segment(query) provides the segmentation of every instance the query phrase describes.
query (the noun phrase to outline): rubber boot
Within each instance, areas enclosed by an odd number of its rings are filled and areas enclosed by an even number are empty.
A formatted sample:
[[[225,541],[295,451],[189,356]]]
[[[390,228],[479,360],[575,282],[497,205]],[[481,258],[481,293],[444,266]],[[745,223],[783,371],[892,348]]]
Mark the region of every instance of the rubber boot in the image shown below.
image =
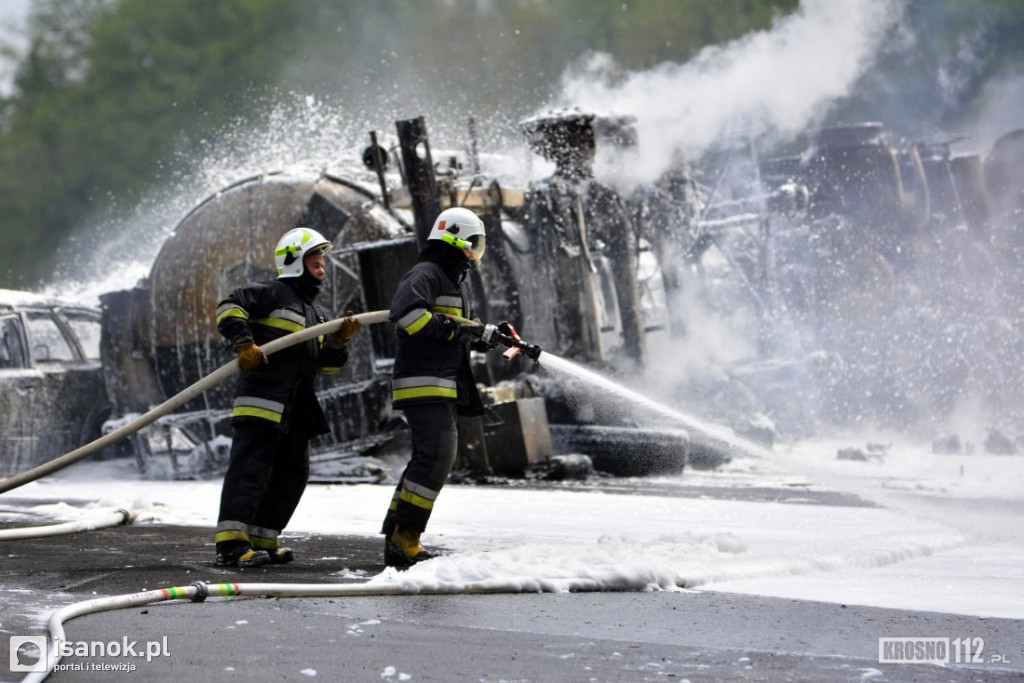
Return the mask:
[[[233,566],[244,568],[261,566],[271,562],[271,557],[266,551],[253,549],[248,543],[242,542],[218,543],[216,565],[224,567]]]
[[[386,566],[401,569],[405,569],[417,563],[433,558],[437,556],[423,548],[420,542],[420,532],[410,530],[406,530],[396,527],[393,533],[385,539],[384,561]]]
[[[252,538],[252,545],[255,550],[260,551],[265,551],[269,556],[269,560],[270,564],[286,564],[292,562],[295,558],[294,552],[291,548],[285,547],[278,547],[276,539],[270,539],[259,536]]]
[[[293,551],[291,548],[283,547],[279,547],[275,548],[263,548],[269,555],[271,564],[286,564],[292,562],[295,556]]]

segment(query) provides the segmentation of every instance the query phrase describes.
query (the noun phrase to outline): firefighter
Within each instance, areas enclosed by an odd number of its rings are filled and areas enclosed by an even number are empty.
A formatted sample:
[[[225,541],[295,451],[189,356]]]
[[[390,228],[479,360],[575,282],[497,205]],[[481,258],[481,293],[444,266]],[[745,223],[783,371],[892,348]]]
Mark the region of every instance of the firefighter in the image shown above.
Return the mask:
[[[234,290],[217,307],[217,327],[237,354],[241,373],[237,380],[232,416],[234,434],[228,469],[223,482],[216,536],[216,565],[245,567],[292,562],[295,553],[278,545],[278,536],[290,520],[307,484],[309,469],[308,442],[312,437],[329,432],[327,422],[312,386],[318,370],[329,372],[339,369],[348,359],[347,341],[362,327],[360,321],[348,316],[336,332],[285,348],[268,358],[259,345],[329,320],[324,310],[314,302],[325,276],[325,255],[333,245],[315,230],[301,227],[286,232],[273,251],[278,279],[254,283]]]
[[[469,270],[481,261],[485,248],[485,225],[477,215],[466,208],[450,208],[439,214],[415,265],[401,279],[390,308],[390,320],[396,324],[396,352],[393,370],[393,407],[403,411],[411,432],[412,457],[400,478],[381,529],[385,537],[384,561],[387,567],[405,568],[436,555],[421,546],[420,537],[453,464],[457,446],[457,415],[476,416],[484,413],[470,365],[469,350],[490,350],[495,325],[461,324],[452,318],[472,319],[465,278]]]

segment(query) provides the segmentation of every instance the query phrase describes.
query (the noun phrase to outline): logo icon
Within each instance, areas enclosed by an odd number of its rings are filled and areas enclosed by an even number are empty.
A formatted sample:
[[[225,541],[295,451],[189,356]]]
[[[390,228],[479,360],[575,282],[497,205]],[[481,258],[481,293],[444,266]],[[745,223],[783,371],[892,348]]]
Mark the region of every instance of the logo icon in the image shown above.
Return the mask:
[[[44,634],[39,636],[10,636],[10,671],[15,672],[45,672],[47,668],[47,638]]]

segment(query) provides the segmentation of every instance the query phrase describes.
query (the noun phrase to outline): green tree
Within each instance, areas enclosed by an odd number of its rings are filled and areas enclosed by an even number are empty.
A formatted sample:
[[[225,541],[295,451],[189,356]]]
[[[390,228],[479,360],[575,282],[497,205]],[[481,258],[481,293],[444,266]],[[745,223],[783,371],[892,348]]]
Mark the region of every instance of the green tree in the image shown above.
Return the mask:
[[[205,143],[238,119],[259,116],[259,106],[292,92],[307,93],[343,103],[346,116],[378,129],[396,119],[426,114],[433,134],[460,134],[470,113],[489,125],[481,129],[514,131],[514,123],[550,100],[567,65],[594,51],[608,52],[626,69],[643,69],[667,60],[683,62],[706,45],[769,26],[773,13],[791,11],[797,0],[509,0],[347,0],[36,0],[29,26],[29,48],[20,60],[13,94],[0,102],[0,234],[7,249],[0,251],[0,270],[7,286],[27,286],[39,279],[38,260],[112,205],[131,206],[158,180],[188,172],[190,160],[203,156]]]
[[[36,3],[30,24],[31,44],[15,79],[16,93],[4,103],[2,131],[0,135],[0,232],[7,243],[0,265],[22,280],[35,275],[28,267],[38,267],[38,257],[29,264],[23,257],[28,251],[45,253],[114,196],[130,203],[151,183],[172,144],[196,149],[201,138],[245,110],[249,96],[274,81],[281,41],[295,26],[294,5],[273,0],[179,0],[157,3],[140,0],[48,0]]]

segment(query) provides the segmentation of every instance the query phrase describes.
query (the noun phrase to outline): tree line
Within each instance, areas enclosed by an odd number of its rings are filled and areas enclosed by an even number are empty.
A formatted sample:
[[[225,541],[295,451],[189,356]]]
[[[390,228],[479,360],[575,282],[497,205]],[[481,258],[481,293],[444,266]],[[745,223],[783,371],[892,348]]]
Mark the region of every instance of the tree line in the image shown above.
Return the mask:
[[[34,0],[24,37],[25,49],[0,43],[0,53],[17,62],[12,87],[0,103],[0,287],[31,287],[46,280],[40,267],[77,229],[114,205],[129,206],[156,182],[189,171],[190,160],[229,123],[245,119],[284,92],[327,96],[345,101],[354,113],[416,106],[460,119],[474,112],[504,112],[513,117],[529,113],[553,95],[565,67],[592,51],[609,52],[624,69],[645,69],[666,61],[683,63],[703,48],[770,26],[773,17],[796,10],[797,0],[274,0]],[[987,18],[1005,53],[1017,50],[1023,13],[1012,0],[910,0],[911,9],[943,8],[967,22]],[[963,26],[936,24],[922,54],[949,55]]]

